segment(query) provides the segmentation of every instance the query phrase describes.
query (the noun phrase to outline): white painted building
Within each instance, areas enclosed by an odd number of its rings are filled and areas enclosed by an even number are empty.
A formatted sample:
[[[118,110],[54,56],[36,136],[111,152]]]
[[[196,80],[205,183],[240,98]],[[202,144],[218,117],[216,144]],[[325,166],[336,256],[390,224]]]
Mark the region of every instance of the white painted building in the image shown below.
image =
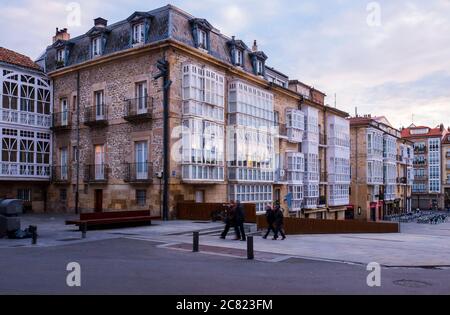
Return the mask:
[[[1,47],[0,56],[0,149],[1,153],[0,166],[0,197],[17,198],[24,200],[37,211],[43,210],[45,198],[45,186],[49,183],[51,176],[52,134],[50,129],[52,125],[52,94],[51,85],[37,65],[27,57]],[[32,205],[35,200],[37,205]]]

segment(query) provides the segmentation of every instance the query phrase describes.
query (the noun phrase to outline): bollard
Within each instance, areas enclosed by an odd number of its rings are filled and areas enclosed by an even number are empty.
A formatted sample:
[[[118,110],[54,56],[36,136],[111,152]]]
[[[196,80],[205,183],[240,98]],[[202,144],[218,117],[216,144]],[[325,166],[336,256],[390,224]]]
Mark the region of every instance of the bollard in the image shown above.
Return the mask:
[[[81,223],[81,227],[82,237],[84,240],[86,237],[87,228],[87,224],[86,222],[82,222],[84,223]]]
[[[193,252],[199,252],[199,232],[193,232]]]
[[[253,236],[248,236],[247,239],[247,257],[249,260],[253,260],[254,258],[254,251]]]

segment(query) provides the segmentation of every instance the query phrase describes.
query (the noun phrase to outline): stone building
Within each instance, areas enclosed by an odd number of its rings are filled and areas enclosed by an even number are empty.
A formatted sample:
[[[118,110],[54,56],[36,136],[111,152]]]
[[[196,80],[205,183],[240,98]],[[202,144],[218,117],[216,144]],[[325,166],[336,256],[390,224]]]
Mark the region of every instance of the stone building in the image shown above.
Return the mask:
[[[444,200],[444,209],[450,209],[450,126],[442,140],[442,173],[443,185],[442,189]]]
[[[444,163],[443,165],[443,154],[442,141],[446,132],[443,124],[435,128],[431,128],[424,126],[418,126],[412,125],[402,130],[402,138],[412,141],[414,145],[414,181],[412,193],[412,208],[424,210],[440,208],[441,210],[444,206],[444,199],[442,183]]]
[[[47,208],[47,189],[50,182],[51,168],[52,138],[50,129],[51,123],[52,90],[50,82],[37,64],[28,57],[7,49],[0,47],[0,147],[1,154],[0,165],[0,198],[16,198],[24,201],[25,209],[40,212]]]
[[[266,65],[268,57],[254,42],[251,48],[235,37],[227,37],[205,20],[196,18],[172,5],[146,12],[135,12],[128,19],[109,25],[103,17],[95,19],[93,27],[84,35],[72,39],[65,28],[57,31],[52,44],[46,48],[44,66],[53,82],[54,94],[54,177],[49,193],[50,210],[73,212],[77,187],[81,211],[108,211],[150,209],[153,215],[160,215],[161,195],[161,173],[163,169],[163,89],[161,80],[153,79],[158,72],[157,61],[164,57],[168,62],[171,83],[169,96],[170,158],[169,201],[171,216],[175,216],[176,202],[185,201],[222,203],[231,200],[257,203],[257,211],[263,211],[266,204],[278,199],[293,214],[317,218],[343,219],[348,200],[350,178],[349,159],[349,131],[348,114],[325,104],[325,94]]]
[[[368,115],[361,117],[350,117],[351,139],[351,167],[352,179],[350,196],[351,202],[349,209],[348,217],[362,220],[375,221],[383,220],[384,216],[395,213],[410,211],[410,205],[412,178],[412,168],[413,152],[411,143],[401,139],[401,132],[394,128],[385,117],[373,117]]]

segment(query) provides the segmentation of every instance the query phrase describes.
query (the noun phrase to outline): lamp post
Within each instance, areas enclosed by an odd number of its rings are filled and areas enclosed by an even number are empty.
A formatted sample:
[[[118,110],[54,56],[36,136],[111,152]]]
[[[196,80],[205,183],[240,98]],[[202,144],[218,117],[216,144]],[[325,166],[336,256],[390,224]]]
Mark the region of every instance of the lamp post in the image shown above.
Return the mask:
[[[163,133],[163,188],[163,220],[166,221],[169,219],[169,177],[170,169],[169,162],[170,164],[169,155],[169,133],[170,129],[169,122],[169,97],[170,87],[172,82],[169,78],[169,62],[163,57],[157,61],[157,67],[160,72],[154,76],[154,80],[157,80],[163,78]]]

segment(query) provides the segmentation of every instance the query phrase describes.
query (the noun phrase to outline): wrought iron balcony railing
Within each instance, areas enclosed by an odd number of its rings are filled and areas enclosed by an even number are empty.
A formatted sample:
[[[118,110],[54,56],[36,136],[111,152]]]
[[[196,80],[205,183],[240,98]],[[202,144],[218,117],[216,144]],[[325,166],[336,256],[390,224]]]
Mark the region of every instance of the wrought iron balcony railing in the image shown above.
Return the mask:
[[[126,163],[125,166],[125,176],[124,180],[125,182],[134,183],[148,183],[152,181],[153,177],[153,168],[152,164],[147,162],[142,162],[144,163]]]
[[[85,108],[85,117],[84,124],[90,126],[103,126],[108,124],[108,108],[106,104],[100,104],[102,105],[98,105]]]
[[[87,182],[106,182],[108,181],[109,173],[109,169],[106,164],[95,164],[91,165],[85,165],[84,174],[84,181]]]
[[[128,121],[137,121],[148,120],[152,118],[153,108],[153,98],[148,96],[139,98],[129,99],[125,101],[124,119]]]
[[[70,170],[70,166],[68,165],[60,165],[58,166],[53,166],[52,169],[52,182],[59,183],[64,183],[69,182],[71,177]]]
[[[64,111],[64,112],[53,113],[52,131],[53,130],[55,131],[60,130],[64,130],[71,129],[72,123],[72,112],[68,111]]]

